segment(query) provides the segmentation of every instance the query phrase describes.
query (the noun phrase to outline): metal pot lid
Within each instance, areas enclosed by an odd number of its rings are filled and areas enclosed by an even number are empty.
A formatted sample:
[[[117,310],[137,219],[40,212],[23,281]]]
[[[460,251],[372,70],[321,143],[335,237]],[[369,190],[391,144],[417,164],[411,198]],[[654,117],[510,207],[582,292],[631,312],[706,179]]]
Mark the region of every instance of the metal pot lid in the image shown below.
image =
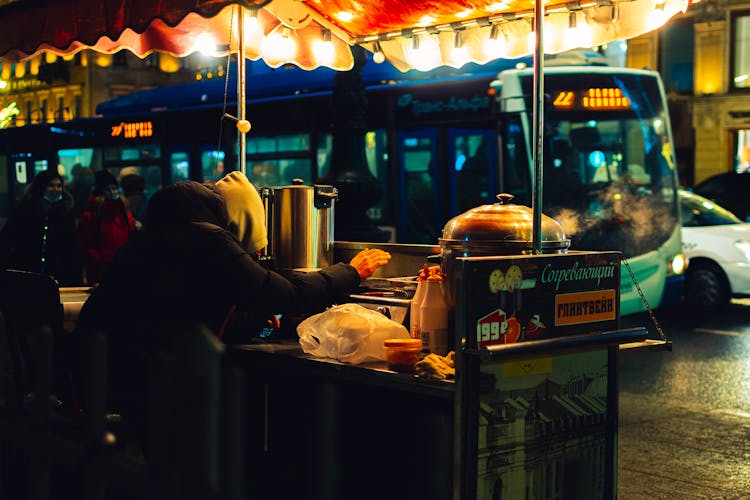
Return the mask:
[[[503,193],[497,195],[499,203],[484,205],[469,210],[449,220],[442,230],[441,246],[452,245],[495,243],[511,246],[522,246],[531,245],[533,238],[533,212],[531,208],[510,203],[514,195]],[[542,246],[546,248],[566,248],[571,244],[561,225],[553,219],[542,214],[541,220],[542,226],[541,230]]]

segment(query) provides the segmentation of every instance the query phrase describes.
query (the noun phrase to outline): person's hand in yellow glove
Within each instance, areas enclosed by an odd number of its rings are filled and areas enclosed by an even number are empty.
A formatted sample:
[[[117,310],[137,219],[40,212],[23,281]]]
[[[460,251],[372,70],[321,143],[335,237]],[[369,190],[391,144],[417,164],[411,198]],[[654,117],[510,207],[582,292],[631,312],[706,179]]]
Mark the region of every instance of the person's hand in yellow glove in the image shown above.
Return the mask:
[[[349,264],[356,269],[361,281],[372,275],[378,268],[388,263],[391,258],[391,254],[379,249],[364,249],[352,258]]]

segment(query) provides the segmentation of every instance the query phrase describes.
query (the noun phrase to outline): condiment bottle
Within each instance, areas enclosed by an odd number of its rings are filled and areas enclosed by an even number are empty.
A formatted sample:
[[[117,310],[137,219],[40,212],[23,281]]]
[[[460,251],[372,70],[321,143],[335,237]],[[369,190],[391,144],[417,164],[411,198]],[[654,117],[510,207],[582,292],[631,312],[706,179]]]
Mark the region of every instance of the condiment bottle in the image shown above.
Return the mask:
[[[448,307],[443,293],[442,276],[435,270],[426,281],[425,294],[421,304],[419,325],[422,344],[422,352],[426,354],[433,353],[444,356],[448,353],[449,341],[448,327],[449,323]]]
[[[420,317],[420,309],[426,288],[426,281],[429,276],[429,268],[427,264],[424,264],[417,277],[417,288],[410,304],[410,334],[412,338],[421,339],[419,323]]]

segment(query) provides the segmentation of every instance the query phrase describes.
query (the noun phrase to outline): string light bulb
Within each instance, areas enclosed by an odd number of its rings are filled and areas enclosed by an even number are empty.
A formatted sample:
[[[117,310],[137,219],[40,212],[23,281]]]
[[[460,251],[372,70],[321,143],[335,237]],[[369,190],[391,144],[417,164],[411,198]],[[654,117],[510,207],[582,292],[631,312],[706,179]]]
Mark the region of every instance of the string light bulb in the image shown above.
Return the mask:
[[[504,37],[500,35],[500,27],[496,24],[491,24],[490,31],[488,39],[484,42],[484,48],[485,56],[492,59],[503,56],[506,48]]]
[[[194,50],[199,52],[206,56],[210,57],[215,55],[217,51],[217,45],[215,40],[211,34],[205,33],[201,33],[195,38],[194,43]]]
[[[590,48],[593,44],[593,34],[590,25],[586,22],[585,18],[579,22],[578,19],[578,11],[571,11],[569,15],[568,33],[576,47]]]
[[[422,37],[419,35],[413,35],[411,42],[411,50],[407,56],[410,63],[415,69],[422,71],[427,71],[441,64],[440,51],[439,47],[436,41],[429,34]]]
[[[258,9],[256,8],[246,9],[247,15],[244,24],[245,33],[251,33],[256,32],[261,30],[261,26],[258,17]]]
[[[333,62],[335,57],[335,48],[331,39],[331,32],[328,30],[324,30],[323,33],[322,38],[313,42],[312,49],[318,64],[330,66]]]
[[[297,48],[295,43],[290,36],[290,29],[284,26],[281,33],[275,31],[264,39],[262,47],[262,51],[264,58],[274,60],[291,61],[296,54]]]
[[[462,31],[456,31],[454,37],[454,46],[451,52],[451,57],[454,63],[458,66],[463,66],[467,61],[468,63],[469,55],[467,48],[464,45],[463,40]]]
[[[529,22],[529,27],[530,31],[527,37],[527,47],[529,51],[534,52],[536,48],[537,44],[536,34],[534,24],[534,18],[532,17]]]
[[[378,64],[382,64],[385,60],[385,56],[382,50],[382,48],[379,42],[380,41],[375,41],[373,45],[373,61]]]

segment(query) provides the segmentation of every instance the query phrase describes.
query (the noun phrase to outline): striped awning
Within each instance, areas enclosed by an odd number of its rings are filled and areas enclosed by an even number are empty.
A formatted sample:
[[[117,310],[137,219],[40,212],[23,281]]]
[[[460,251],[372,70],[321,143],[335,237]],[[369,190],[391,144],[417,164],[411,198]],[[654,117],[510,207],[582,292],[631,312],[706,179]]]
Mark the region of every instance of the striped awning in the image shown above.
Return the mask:
[[[87,48],[106,53],[127,49],[142,57],[156,51],[184,56],[208,45],[216,56],[237,51],[238,31],[242,25],[247,58],[262,59],[272,66],[292,63],[306,69],[322,66],[343,70],[351,68],[353,62],[351,46],[360,45],[373,52],[376,60],[386,59],[403,71],[414,68],[425,70],[444,65],[458,67],[468,62],[484,63],[497,58],[516,58],[533,53],[536,36],[533,31],[534,2],[528,0],[154,0],[0,0],[0,58],[14,62],[26,60],[44,51],[60,55],[70,55]],[[660,27],[676,14],[687,9],[690,0],[548,0],[544,5],[544,52],[557,53],[577,47],[589,47],[637,36]]]

